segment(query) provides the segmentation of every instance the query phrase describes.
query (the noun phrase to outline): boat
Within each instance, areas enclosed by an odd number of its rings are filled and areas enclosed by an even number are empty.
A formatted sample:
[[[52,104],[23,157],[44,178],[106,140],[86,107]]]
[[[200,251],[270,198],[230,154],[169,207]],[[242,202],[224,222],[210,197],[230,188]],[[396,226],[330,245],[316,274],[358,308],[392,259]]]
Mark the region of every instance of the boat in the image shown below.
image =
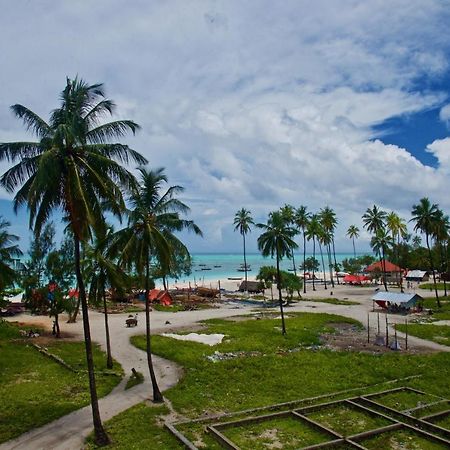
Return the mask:
[[[212,267],[216,268],[220,268],[223,266],[219,265],[215,265]]]
[[[207,267],[202,267],[202,269],[200,270],[204,271],[209,270],[213,270],[211,268]]]
[[[240,277],[229,277],[227,278],[228,280],[239,281],[243,279],[244,278]]]
[[[251,266],[248,264],[246,265],[242,263],[241,265],[240,263],[240,266],[237,270],[237,271],[242,272],[248,271],[247,272],[251,271]]]

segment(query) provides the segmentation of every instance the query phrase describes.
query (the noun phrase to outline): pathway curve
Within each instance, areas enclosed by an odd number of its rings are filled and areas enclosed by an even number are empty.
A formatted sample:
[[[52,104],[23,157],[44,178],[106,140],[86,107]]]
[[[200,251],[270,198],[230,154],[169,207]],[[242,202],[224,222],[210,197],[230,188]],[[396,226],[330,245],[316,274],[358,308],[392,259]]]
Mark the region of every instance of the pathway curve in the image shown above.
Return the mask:
[[[144,313],[140,313],[137,328],[127,328],[123,325],[127,314],[117,314],[109,316],[113,357],[121,364],[125,372],[125,378],[110,394],[98,401],[103,422],[138,403],[149,399],[152,391],[149,379],[145,353],[130,344],[130,336],[145,333]],[[82,448],[85,438],[92,430],[92,420],[91,407],[87,406],[39,428],[35,429],[1,445],[0,450],[24,449],[43,450],[78,450]],[[340,305],[303,301],[288,310],[295,312],[332,313],[355,319],[366,325],[368,313],[371,317],[370,326],[374,333],[376,329],[376,313],[372,313],[372,303],[369,299],[374,289],[339,286],[334,289],[334,297],[358,301],[358,305]],[[160,333],[181,327],[190,327],[202,320],[248,314],[255,306],[238,306],[234,304],[228,304],[216,309],[170,313],[154,311],[152,315],[152,333]],[[171,361],[154,356],[154,364],[160,388],[164,391],[176,384],[179,380],[183,369]],[[90,312],[91,331],[93,341],[97,342],[105,349],[103,315],[96,312]],[[410,346],[426,347],[436,351],[450,351],[449,347],[414,337],[409,335]],[[144,383],[126,391],[124,387],[133,367],[145,375]],[[63,324],[63,329],[82,339],[82,323],[80,319],[77,324]],[[330,294],[321,290],[306,294],[312,297],[323,297]],[[400,323],[404,321],[404,317],[389,315],[391,324],[396,321]],[[24,315],[20,317],[21,321],[36,322],[36,317]]]

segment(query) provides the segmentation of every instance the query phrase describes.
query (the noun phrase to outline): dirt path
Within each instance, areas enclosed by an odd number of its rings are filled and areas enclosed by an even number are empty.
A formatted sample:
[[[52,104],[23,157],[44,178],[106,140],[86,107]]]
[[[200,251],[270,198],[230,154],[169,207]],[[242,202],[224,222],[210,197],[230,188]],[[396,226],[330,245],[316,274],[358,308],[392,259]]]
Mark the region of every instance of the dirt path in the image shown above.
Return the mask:
[[[134,328],[126,328],[124,324],[127,314],[110,315],[111,344],[113,356],[122,366],[126,375],[123,381],[107,396],[99,400],[102,420],[108,420],[124,410],[142,401],[149,399],[152,391],[149,379],[145,353],[130,344],[129,336],[145,333],[144,313],[139,315],[138,327]],[[92,429],[92,419],[90,405],[65,416],[40,428],[35,429],[1,445],[0,450],[24,449],[43,450],[78,450],[83,447],[83,442]],[[333,289],[333,297],[358,301],[359,305],[335,305],[323,303],[302,301],[286,311],[338,314],[355,319],[366,325],[369,313],[371,333],[376,333],[376,313],[372,313],[372,303],[370,299],[374,289],[368,288],[355,288],[340,286]],[[248,314],[255,306],[240,306],[231,303],[216,309],[170,313],[156,311],[152,313],[152,333],[158,334],[182,327],[191,327],[202,320]],[[171,361],[155,356],[154,362],[160,389],[164,391],[177,383],[182,373],[181,367]],[[103,315],[92,311],[90,315],[92,339],[105,349]],[[435,351],[450,351],[449,347],[409,336],[410,347],[416,346],[425,347]],[[145,375],[144,383],[126,391],[124,387],[133,367]],[[78,339],[83,339],[81,319],[77,324],[67,324],[62,321],[62,330],[68,332]],[[328,297],[332,292],[320,290],[307,293],[311,297]],[[35,324],[38,318],[28,315],[23,315],[14,319]],[[390,333],[392,334],[392,323],[405,321],[403,317],[390,315]],[[50,327],[51,319],[39,317],[39,321],[44,321]]]

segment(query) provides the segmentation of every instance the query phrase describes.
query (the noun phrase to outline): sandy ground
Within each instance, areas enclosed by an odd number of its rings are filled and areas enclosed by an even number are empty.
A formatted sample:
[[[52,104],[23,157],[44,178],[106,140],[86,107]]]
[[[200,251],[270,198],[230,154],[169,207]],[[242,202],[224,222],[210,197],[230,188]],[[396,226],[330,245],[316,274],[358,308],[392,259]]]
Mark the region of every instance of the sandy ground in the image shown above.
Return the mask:
[[[126,375],[125,379],[107,396],[100,400],[100,408],[102,420],[107,420],[128,408],[151,397],[151,385],[149,379],[145,353],[131,345],[129,341],[130,336],[145,333],[145,318],[142,312],[138,317],[138,327],[128,329],[124,324],[128,314],[115,314],[109,316],[113,357],[122,365]],[[51,423],[27,433],[0,446],[0,450],[22,449],[77,450],[83,447],[84,438],[92,431],[92,419],[90,405],[65,416]],[[303,301],[285,309],[288,315],[290,311],[301,312],[320,312],[338,314],[358,320],[366,326],[369,316],[369,326],[372,340],[377,330],[377,311],[372,311],[373,304],[370,298],[374,292],[374,288],[343,286],[337,286],[333,289],[324,290],[322,285],[317,286],[317,291],[312,292],[312,286],[308,285],[307,297],[334,297],[358,302],[358,305],[340,305]],[[171,313],[152,311],[152,333],[158,334],[176,331],[182,328],[191,328],[197,325],[199,321],[211,318],[222,318],[248,314],[255,309],[254,305],[246,306],[231,301],[223,304],[219,308]],[[182,375],[182,368],[170,361],[154,356],[154,362],[160,388],[164,391],[177,383]],[[91,310],[90,317],[92,339],[105,349],[104,322],[103,315]],[[431,351],[450,351],[448,347],[410,336],[409,341],[410,348],[425,348]],[[145,375],[145,382],[125,392],[124,388],[132,367]],[[62,317],[61,324],[62,332],[79,339],[83,338],[81,319],[75,324],[67,324]],[[45,317],[37,317],[25,314],[8,319],[51,327],[52,319]],[[404,323],[406,317],[389,315],[389,334],[393,337],[393,323]],[[235,283],[224,280],[222,287],[235,289]],[[380,313],[382,331],[384,335],[385,315]],[[399,339],[403,336],[400,332]]]

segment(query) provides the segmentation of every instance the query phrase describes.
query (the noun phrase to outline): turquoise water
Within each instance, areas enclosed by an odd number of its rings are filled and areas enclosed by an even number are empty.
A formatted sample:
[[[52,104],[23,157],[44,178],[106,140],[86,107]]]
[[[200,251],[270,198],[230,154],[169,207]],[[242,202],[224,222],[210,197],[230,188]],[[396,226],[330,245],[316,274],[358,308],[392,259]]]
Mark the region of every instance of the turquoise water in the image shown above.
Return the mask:
[[[240,277],[244,278],[245,273],[237,270],[244,261],[243,254],[235,253],[231,254],[227,253],[221,254],[192,254],[193,261],[192,274],[186,277],[183,277],[179,280],[183,282],[192,281],[210,281],[216,281],[220,279],[226,279],[230,277]],[[247,263],[250,267],[251,271],[248,271],[248,276],[256,276],[261,266],[276,266],[276,260],[271,258],[265,258],[258,254],[247,254]],[[282,259],[281,264],[282,270],[293,269],[292,259]],[[353,258],[353,253],[336,253],[336,260],[339,264],[344,258]],[[303,254],[295,254],[295,261],[298,272],[299,267],[303,261]],[[326,255],[324,253],[325,267],[328,272],[328,264]],[[316,258],[321,265],[320,254],[316,254]],[[306,257],[312,256],[312,253],[307,253]],[[322,265],[318,271],[322,271]],[[207,268],[211,270],[204,270]]]

